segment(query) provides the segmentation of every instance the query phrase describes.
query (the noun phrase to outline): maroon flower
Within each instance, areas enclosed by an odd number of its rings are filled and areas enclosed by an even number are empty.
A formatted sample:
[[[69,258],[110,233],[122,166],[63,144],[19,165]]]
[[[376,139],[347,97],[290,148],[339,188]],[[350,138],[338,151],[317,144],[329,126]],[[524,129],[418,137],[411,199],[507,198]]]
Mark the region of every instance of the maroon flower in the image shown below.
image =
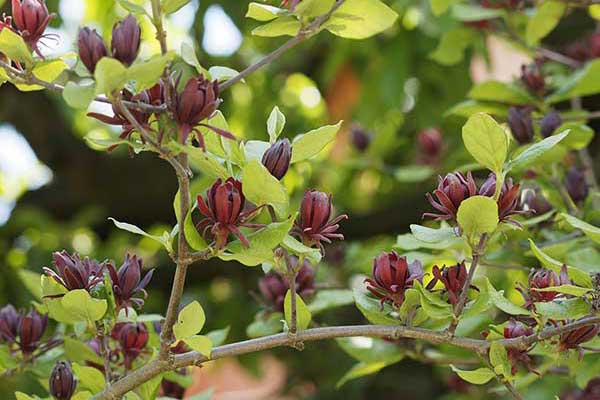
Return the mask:
[[[539,189],[534,190],[532,189],[528,189],[523,192],[522,198],[521,205],[524,211],[531,211],[538,215],[544,214],[552,210],[552,206],[540,192]]]
[[[135,127],[122,113],[122,112],[113,105],[112,107],[113,113],[113,117],[102,114],[93,112],[88,113],[87,116],[100,120],[100,121],[110,125],[122,126],[122,131],[119,137],[121,139],[129,138],[135,129]],[[123,90],[122,94],[125,101],[136,102],[144,104],[150,104],[150,99],[148,91],[143,91],[134,95],[127,90]],[[151,115],[150,113],[134,108],[130,108],[129,110],[131,114],[138,123],[145,128],[150,129],[149,123],[148,122]],[[108,149],[111,150],[117,146],[113,146]],[[143,136],[141,140],[145,143]]]
[[[516,141],[521,145],[529,143],[533,140],[534,133],[533,122],[531,115],[532,109],[529,107],[518,107],[510,106],[508,112],[508,123],[512,134]]]
[[[564,333],[560,335],[559,344],[559,351],[565,351],[569,349],[579,349],[581,356],[583,356],[582,350],[579,346],[584,343],[589,341],[596,337],[600,331],[600,325],[596,324],[589,325],[583,326]],[[569,323],[574,321],[565,321],[565,323]]]
[[[440,214],[430,213],[423,214],[423,217],[431,217],[437,220],[455,220],[458,209],[464,199],[477,195],[477,187],[470,171],[466,176],[460,172],[448,173],[444,178],[438,177],[438,185],[437,189],[433,191],[433,194],[427,193],[426,197],[430,204],[436,209],[441,212]]]
[[[14,342],[18,334],[18,329],[20,322],[21,316],[14,307],[10,303],[0,309],[0,342],[6,342],[10,343]]]
[[[253,217],[260,208],[256,208],[249,211],[244,211],[245,203],[245,198],[242,189],[242,182],[230,177],[224,183],[220,178],[215,181],[211,188],[207,191],[206,200],[200,195],[197,196],[198,207],[201,213],[204,217],[196,227],[205,237],[208,230],[211,232],[215,240],[215,249],[221,249],[225,246],[229,233],[233,234],[241,241],[244,246],[249,247],[249,243],[247,239],[238,227],[244,227],[257,228],[263,226],[246,222]]]
[[[268,273],[258,281],[259,288],[261,293],[269,305],[276,311],[283,312],[285,295],[289,289],[288,280],[278,273],[273,271]],[[314,283],[315,273],[311,267],[309,261],[305,259],[298,272],[295,279],[296,287],[296,293],[305,300],[314,293],[315,289]],[[290,256],[294,269],[298,261],[297,257]]]
[[[47,326],[48,320],[48,316],[39,314],[34,308],[29,313],[23,316],[20,320],[18,328],[19,342],[22,353],[29,354],[36,350]]]
[[[524,85],[528,90],[531,93],[535,95],[542,96],[545,91],[545,79],[541,71],[539,63],[535,62],[528,65],[521,65],[521,80]]]
[[[323,250],[322,241],[330,244],[332,239],[344,240],[344,236],[336,231],[339,229],[339,222],[349,217],[345,213],[330,220],[332,210],[332,196],[325,193],[314,190],[307,190],[303,197],[300,208],[300,214],[298,218],[294,223],[293,233],[303,241],[305,245],[311,246],[317,245]]]
[[[351,141],[354,147],[360,152],[366,151],[370,144],[372,136],[372,133],[367,132],[360,124],[356,123],[352,125],[350,132],[351,137]]]
[[[49,391],[55,400],[70,400],[75,391],[76,385],[76,381],[69,363],[65,361],[60,361],[55,364],[49,379]]]
[[[174,381],[166,379],[163,379],[161,383],[160,389],[159,393],[161,397],[172,399],[183,399],[185,392],[186,388],[182,386],[178,383]],[[180,372],[175,372],[182,375],[186,375],[185,369]]]
[[[437,128],[428,128],[420,131],[417,136],[417,141],[419,152],[419,161],[425,164],[434,164],[438,162],[443,150],[444,145],[441,131]]]
[[[54,13],[50,14],[44,0],[12,0],[12,18],[21,36],[38,55],[43,58],[38,46],[39,40],[46,36],[44,32],[51,20],[55,15]]]
[[[576,203],[582,202],[587,196],[589,192],[589,188],[586,182],[584,172],[576,167],[571,167],[567,173],[565,180],[565,186],[570,197]]]
[[[404,301],[406,290],[413,286],[413,282],[417,280],[421,282],[424,275],[421,262],[416,260],[409,264],[405,256],[401,257],[394,251],[390,252],[383,252],[378,256],[374,260],[372,272],[373,279],[365,279],[367,289],[375,296],[381,300],[382,307],[384,302],[388,302],[396,307],[400,307]]]
[[[116,23],[113,27],[111,44],[112,54],[114,58],[118,60],[126,66],[130,66],[136,59],[139,51],[141,30],[140,26],[136,18],[130,13],[124,20]]]
[[[516,184],[513,184],[512,178],[509,177],[504,180],[497,203],[498,207],[499,221],[516,223],[510,219],[511,216],[526,213],[520,207],[519,195],[520,193],[520,185]],[[496,189],[496,177],[494,173],[489,173],[487,180],[480,186],[479,194],[483,196],[493,197]]]
[[[144,323],[117,323],[111,332],[111,336],[118,341],[120,348],[124,355],[124,362],[127,369],[131,368],[133,360],[140,354],[147,344],[149,337],[149,333]]]
[[[135,306],[139,308],[143,307],[145,298],[148,296],[145,288],[150,281],[153,275],[154,269],[151,270],[141,279],[143,267],[143,260],[135,255],[127,254],[121,267],[117,272],[112,264],[107,265],[112,283],[112,287],[117,305],[118,309],[123,309],[127,310],[127,307]],[[139,294],[143,297],[134,297]]]
[[[219,97],[219,85],[217,79],[212,82],[205,79],[202,74],[198,77],[190,78],[182,92],[174,94],[172,105],[172,111],[180,132],[181,138],[181,142],[185,144],[190,133],[194,132],[201,148],[205,149],[204,141],[202,135],[195,127],[199,125],[207,127],[222,136],[232,140],[237,139],[231,133],[213,126],[201,122],[212,117],[219,105],[221,101]],[[178,86],[175,82],[174,87]]]
[[[464,261],[451,267],[442,266],[441,270],[436,264],[432,267],[432,273],[434,277],[427,286],[428,291],[429,290],[433,289],[438,281],[442,282],[445,288],[444,291],[448,294],[448,303],[455,305],[458,301],[467,278],[468,274]]]
[[[266,168],[276,179],[281,180],[285,175],[289,169],[292,153],[292,148],[288,138],[278,140],[267,149],[262,158],[262,163]]]
[[[86,67],[90,73],[94,73],[96,65],[100,59],[107,56],[108,52],[105,43],[101,36],[97,33],[95,29],[91,29],[86,26],[79,31],[78,40],[78,48],[81,61]]]
[[[61,252],[54,252],[52,264],[56,271],[44,266],[43,270],[46,274],[68,290],[84,289],[88,292],[98,284],[103,281],[103,272],[107,262],[99,263],[95,260],[90,260],[87,256],[82,260],[76,252],[72,255],[65,250]]]
[[[552,109],[549,113],[544,116],[540,122],[541,128],[540,132],[541,132],[542,137],[546,138],[550,136],[554,133],[556,129],[562,125],[562,120],[559,113]]]
[[[532,367],[532,360],[528,354],[528,350],[521,350],[508,345],[507,350],[508,359],[512,366],[511,371],[512,375],[516,374],[518,370],[518,364],[523,363],[529,370],[533,372]],[[511,319],[505,327],[503,334],[505,339],[512,339],[533,334],[533,329],[520,322]]]
[[[571,284],[570,280],[568,276],[567,269],[564,264],[559,275],[549,269],[532,269],[528,278],[528,287],[518,287],[517,289],[522,295],[525,300],[525,307],[529,309],[533,308],[535,302],[550,302],[557,298],[564,297],[564,295],[553,291],[541,291],[538,289],[545,289],[549,287],[553,287]]]

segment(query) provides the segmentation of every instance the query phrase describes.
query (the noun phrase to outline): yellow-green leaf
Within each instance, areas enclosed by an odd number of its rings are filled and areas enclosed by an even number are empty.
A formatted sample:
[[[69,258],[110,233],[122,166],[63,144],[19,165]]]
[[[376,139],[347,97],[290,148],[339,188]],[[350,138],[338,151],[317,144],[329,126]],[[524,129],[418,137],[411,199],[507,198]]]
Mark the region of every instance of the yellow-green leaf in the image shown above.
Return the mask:
[[[310,311],[300,296],[296,293],[296,314],[297,330],[305,330],[309,326],[312,316]],[[284,300],[284,312],[286,321],[289,327],[291,327],[292,316],[291,315],[292,311],[291,300],[291,292],[289,289]]]
[[[2,29],[0,33],[0,52],[6,54],[10,59],[18,61],[23,61],[29,65],[33,64],[33,58],[29,48],[21,36],[9,29]]]
[[[121,89],[125,84],[127,82],[128,74],[127,68],[117,60],[109,57],[103,57],[97,64],[94,74],[96,82],[96,94],[104,93],[109,96],[115,91]]]
[[[332,15],[328,21],[323,24],[323,27],[335,35],[346,38],[355,39],[364,39],[384,31],[391,27],[397,20],[398,14],[384,3],[378,0],[346,0]]]
[[[288,196],[285,188],[282,183],[278,180],[257,160],[250,160],[244,167],[242,173],[242,186],[243,192],[246,198],[253,203],[258,206],[269,204],[274,207],[278,215],[283,216],[287,213],[288,201]]]
[[[477,238],[485,233],[490,234],[495,230],[498,224],[498,207],[496,201],[490,197],[482,196],[473,196],[461,202],[457,214],[457,221],[463,232],[472,244],[479,239]]]
[[[326,146],[334,140],[340,128],[343,121],[341,121],[334,125],[327,125],[296,136],[293,141],[292,148],[292,154],[291,163],[299,162],[314,156],[320,152]]]
[[[462,130],[462,136],[465,147],[477,162],[483,166],[495,172],[499,175],[507,156],[509,140],[505,130],[490,116],[484,113],[477,113],[469,118]]]
[[[207,357],[210,358],[211,353],[213,345],[211,340],[208,336],[200,335],[194,335],[194,336],[187,338],[183,340],[189,347]]]
[[[198,301],[193,301],[182,309],[179,313],[177,321],[173,328],[173,331],[177,340],[181,340],[189,338],[199,333],[203,327],[206,319],[204,311],[202,307]]]

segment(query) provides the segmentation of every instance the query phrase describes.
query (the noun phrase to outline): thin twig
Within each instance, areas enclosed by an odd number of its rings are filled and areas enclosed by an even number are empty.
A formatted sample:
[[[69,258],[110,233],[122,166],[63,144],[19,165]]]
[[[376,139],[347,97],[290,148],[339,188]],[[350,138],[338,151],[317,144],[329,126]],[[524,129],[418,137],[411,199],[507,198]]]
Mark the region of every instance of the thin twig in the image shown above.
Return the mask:
[[[281,46],[258,61],[245,69],[235,76],[220,84],[219,89],[222,91],[243,80],[247,76],[280,57],[285,52],[304,40],[310,37],[320,29],[324,23],[328,21],[334,12],[343,4],[345,0],[337,0],[329,11],[329,12],[317,18],[304,28],[299,31],[298,34],[287,41]]]
[[[536,52],[544,57],[556,62],[561,63],[570,67],[576,69],[582,66],[582,63],[576,60],[565,55],[546,48],[538,47]]]
[[[498,378],[503,384],[515,400],[523,400],[523,398],[512,383],[507,379],[505,378]]]

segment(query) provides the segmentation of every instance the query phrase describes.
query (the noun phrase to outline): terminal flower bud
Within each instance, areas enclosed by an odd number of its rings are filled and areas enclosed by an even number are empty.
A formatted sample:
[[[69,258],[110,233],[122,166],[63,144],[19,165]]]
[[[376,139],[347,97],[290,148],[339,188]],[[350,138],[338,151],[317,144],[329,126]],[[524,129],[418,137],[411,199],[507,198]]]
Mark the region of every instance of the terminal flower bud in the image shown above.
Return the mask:
[[[111,44],[112,56],[126,66],[130,66],[136,59],[139,51],[141,30],[140,26],[136,18],[130,13],[124,20],[116,23],[113,27]]]
[[[82,62],[91,74],[94,73],[96,65],[100,59],[107,56],[108,52],[103,39],[95,30],[85,27],[79,31],[78,40],[78,49],[80,58]]]
[[[49,379],[49,391],[55,400],[70,400],[75,391],[76,385],[76,381],[69,363],[65,361],[60,361],[55,364]]]
[[[559,113],[553,109],[541,119],[540,123],[541,127],[541,133],[542,137],[546,138],[552,135],[556,130],[556,129],[562,125],[562,120]]]
[[[13,305],[9,304],[0,309],[0,343],[5,342],[14,342],[18,334],[18,329],[21,317]]]
[[[40,314],[34,309],[33,309],[21,318],[18,327],[19,343],[22,353],[29,354],[38,348],[40,340],[44,334],[48,321],[48,316]]]
[[[273,176],[279,180],[283,178],[289,169],[292,152],[290,141],[286,138],[275,141],[268,149],[267,149],[262,158],[262,163]]]
[[[533,122],[531,115],[531,109],[528,107],[513,107],[515,106],[509,108],[508,115],[508,123],[512,134],[516,141],[521,145],[529,143],[533,140],[534,133]]]
[[[567,173],[565,181],[565,186],[570,197],[576,203],[582,202],[588,196],[589,188],[586,182],[584,172],[576,167],[571,167]]]

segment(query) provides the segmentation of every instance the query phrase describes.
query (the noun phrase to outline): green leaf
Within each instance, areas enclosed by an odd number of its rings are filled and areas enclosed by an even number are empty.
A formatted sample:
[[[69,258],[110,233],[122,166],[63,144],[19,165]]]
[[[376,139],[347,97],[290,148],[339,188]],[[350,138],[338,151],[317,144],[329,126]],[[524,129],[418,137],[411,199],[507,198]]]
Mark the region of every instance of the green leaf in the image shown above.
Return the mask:
[[[294,138],[292,146],[292,154],[291,163],[295,163],[307,159],[316,155],[324,149],[328,144],[334,140],[340,128],[343,121],[341,121],[334,125],[327,125],[297,136]]]
[[[423,242],[430,243],[441,243],[454,240],[458,237],[457,236],[455,229],[450,227],[444,228],[435,229],[415,224],[411,224],[410,229],[415,238]]]
[[[467,304],[464,311],[462,315],[462,319],[466,319],[474,317],[479,316],[491,307],[492,303],[491,297],[488,290],[488,285],[486,282],[487,278],[478,278],[474,280],[474,285],[478,290],[477,294],[477,298],[473,301]]]
[[[30,396],[22,392],[17,391],[15,394],[16,400],[36,400],[36,398]],[[7,30],[6,28],[5,30]]]
[[[187,242],[189,246],[195,250],[204,250],[209,247],[204,238],[200,234],[196,228],[193,222],[192,217],[192,213],[195,207],[189,211],[184,221],[184,235]]]
[[[548,98],[547,97],[547,102],[554,103],[562,101],[570,98],[587,96],[600,93],[600,60],[596,59],[585,64],[585,66],[569,76],[560,86],[557,91]]]
[[[327,290],[319,290],[312,301],[308,306],[309,311],[314,315],[326,310],[354,303],[353,294],[351,290],[343,289],[329,289]]]
[[[158,82],[164,71],[167,65],[174,57],[174,53],[169,52],[163,55],[157,55],[145,61],[134,64],[127,70],[128,78],[136,82],[135,87],[138,92],[153,86]]]
[[[267,319],[261,314],[257,315],[254,321],[247,327],[246,331],[247,337],[254,338],[271,335],[282,331],[283,323],[282,325],[283,314],[279,312],[270,314]]]
[[[536,101],[523,89],[513,84],[505,82],[491,80],[475,85],[469,92],[467,96],[472,99],[482,101],[491,101],[509,104],[530,104]]]
[[[107,308],[107,301],[92,298],[86,290],[82,289],[78,289],[76,290],[72,290],[68,292],[62,297],[61,301],[63,308],[73,315],[76,321],[88,321],[92,322],[100,320],[105,315]]]
[[[562,301],[557,300],[550,302],[539,302],[535,303],[535,307],[536,313],[541,315],[548,319],[561,320],[566,320],[577,319],[589,315],[592,311],[591,306],[585,299],[579,298],[571,298],[573,299],[560,300]]]
[[[537,288],[531,288],[530,290],[534,291],[543,292],[556,292],[570,295],[578,297],[584,296],[584,295],[593,289],[587,288],[583,288],[578,286],[566,284],[559,286],[553,286],[539,289]]]
[[[285,125],[286,121],[285,115],[281,112],[278,106],[275,106],[271,112],[268,118],[267,123],[267,131],[269,135],[270,141],[272,143],[274,143],[283,130]]]
[[[174,335],[177,340],[181,340],[189,338],[199,333],[205,324],[206,318],[203,308],[198,301],[193,301],[187,305],[179,312],[177,321],[173,328]]]
[[[525,38],[529,45],[534,45],[538,44],[540,40],[546,36],[556,27],[567,8],[567,4],[561,1],[553,0],[548,0],[538,5],[535,9],[535,13],[527,23]]]
[[[530,248],[533,254],[543,266],[554,271],[555,273],[559,274],[564,263],[554,259],[541,250],[531,239],[529,238]],[[568,276],[577,285],[587,288],[593,288],[590,276],[586,273],[577,268],[567,266]]]
[[[101,365],[103,364],[103,359],[91,349],[88,345],[81,341],[65,336],[64,339],[64,349],[66,357],[71,361],[81,363],[88,362],[92,362]]]
[[[497,375],[488,368],[480,368],[472,371],[458,369],[454,365],[450,364],[450,368],[462,379],[470,383],[478,385],[482,385],[488,382]]]
[[[386,303],[382,306],[380,301],[357,289],[356,288],[353,292],[355,303],[360,312],[366,317],[368,321],[374,324],[397,325],[401,323],[401,321],[388,315],[392,312],[392,308]]]
[[[509,140],[505,130],[489,115],[483,113],[479,113],[470,117],[462,130],[462,136],[465,146],[469,152],[478,163],[499,175],[507,156]]]
[[[331,9],[335,2],[335,0],[304,0],[298,4],[294,10],[294,14],[299,15],[303,17],[310,18],[320,16],[325,14]]]
[[[566,122],[559,127],[556,131],[561,132],[569,129],[569,133],[566,138],[562,140],[561,145],[574,150],[579,150],[584,148],[588,146],[594,137],[594,130],[589,126],[579,122]]]
[[[272,205],[279,216],[283,216],[287,213],[288,203],[289,202],[286,190],[282,183],[278,180],[268,171],[264,165],[257,160],[250,160],[244,167],[242,171],[243,193],[247,199],[256,205],[260,206],[268,204]]]
[[[550,136],[528,147],[515,158],[507,163],[505,170],[505,172],[512,170],[521,170],[533,164],[548,151],[570,134],[568,130],[558,134]]]
[[[502,293],[497,291],[492,285],[486,277],[485,280],[487,291],[493,305],[502,311],[510,315],[531,315],[531,313],[526,309],[513,303],[504,297]]]
[[[40,283],[40,278],[42,276],[38,273],[25,269],[18,269],[17,273],[20,279],[23,284],[27,289],[37,300],[41,300],[43,295],[42,290]]]
[[[434,174],[434,170],[431,166],[425,165],[410,165],[397,168],[394,172],[394,176],[399,182],[406,183],[410,183],[421,182],[426,180],[430,178]]]
[[[137,14],[147,14],[145,9],[143,6],[127,0],[118,0],[118,3],[126,10],[132,13]]]
[[[460,3],[452,6],[452,16],[456,19],[460,21],[477,21],[491,19],[499,17],[506,15],[506,11],[500,8],[488,8],[472,4]]]
[[[59,59],[55,59],[53,60],[48,60],[41,62],[37,63],[34,67],[32,71],[33,75],[39,79],[46,82],[54,82],[68,66],[63,60]],[[43,90],[44,86],[36,85],[16,84],[17,88],[22,91],[30,91]]]
[[[187,153],[190,159],[190,163],[196,168],[207,175],[213,178],[219,178],[226,179],[230,176],[227,170],[215,156],[208,152],[205,152],[198,148],[191,146],[185,146],[179,143],[171,142],[170,146],[178,151]]]
[[[128,392],[131,393],[137,393],[142,400],[156,400],[164,375],[160,374],[148,380],[147,380],[136,389],[136,392]],[[128,400],[134,400],[132,399],[125,399]]]
[[[225,81],[239,74],[239,72],[232,68],[224,66],[213,66],[209,68],[209,73],[212,80],[217,80],[220,82]],[[240,82],[246,82],[243,78]]]
[[[338,389],[346,383],[351,380],[377,373],[377,372],[389,365],[387,363],[383,362],[366,363],[360,362],[354,366],[342,376],[336,385]]]
[[[472,45],[477,37],[476,33],[473,29],[465,28],[459,28],[444,32],[436,49],[428,57],[442,65],[450,66],[454,65],[463,60],[466,49],[471,45]]]
[[[404,357],[404,349],[396,344],[382,339],[361,336],[359,337],[336,338],[336,342],[346,353],[355,359],[367,363],[382,362],[389,363],[396,362]]]
[[[492,198],[484,196],[473,196],[461,202],[457,214],[457,222],[471,244],[477,244],[479,237],[485,233],[490,234],[495,230],[499,222],[498,215],[498,205]]]
[[[451,5],[458,1],[459,0],[430,0],[430,6],[432,11],[435,16],[439,16],[443,14]]]
[[[128,76],[128,72],[125,66],[115,59],[107,57],[104,57],[97,63],[94,75],[96,82],[96,94],[104,93],[108,96],[111,96],[113,92],[122,88],[127,81]]]
[[[208,336],[200,335],[194,335],[183,340],[189,347],[203,355],[210,358],[211,352],[213,347],[212,340]]]
[[[147,237],[160,243],[169,251],[172,251],[172,246],[169,233],[165,230],[162,236],[152,235],[147,233],[140,228],[135,225],[123,222],[118,221],[111,217],[107,218],[114,223],[117,228],[139,235]]]
[[[296,295],[296,308],[297,330],[299,331],[307,329],[310,323],[312,316],[311,312],[302,299],[297,293]],[[291,292],[292,291],[288,290],[285,297],[284,302],[284,313],[285,317],[288,327],[291,327],[291,323],[292,319],[291,314],[292,310],[291,303]]]
[[[486,113],[498,117],[506,117],[508,114],[508,106],[506,105],[493,102],[483,101],[467,100],[457,104],[444,113],[444,116],[449,116],[453,115],[467,118],[476,113]]]
[[[88,81],[79,83],[69,82],[66,85],[62,93],[63,98],[68,105],[74,108],[81,109],[87,109],[94,98],[96,89],[94,81],[88,80]]]
[[[245,16],[248,18],[251,18],[255,20],[264,22],[273,20],[282,14],[286,14],[288,11],[284,9],[264,4],[254,2],[250,2],[248,6],[248,10]]]
[[[17,61],[23,61],[30,66],[34,61],[29,48],[21,36],[9,29],[3,29],[0,33],[0,52],[4,53],[11,59]]]
[[[258,27],[252,30],[252,35],[264,37],[293,36],[295,36],[299,31],[301,27],[301,23],[295,18],[291,16],[282,16],[272,21]]]
[[[494,367],[494,372],[499,375],[507,377],[511,376],[511,368],[510,363],[508,359],[507,351],[505,347],[497,341],[491,342],[489,353],[490,364]]]
[[[386,30],[392,26],[396,21],[398,17],[397,13],[382,2],[378,0],[346,0],[331,16],[323,25],[325,29],[338,36],[353,39],[364,39],[370,37]]]
[[[193,46],[185,42],[181,44],[180,52],[181,56],[184,61],[188,64],[195,67],[198,72],[203,74],[207,80],[211,78],[209,73],[200,63],[197,57]]]
[[[260,264],[273,258],[273,249],[282,243],[292,226],[295,216],[291,216],[288,220],[277,223],[271,223],[266,227],[246,236],[250,244],[250,247],[246,247],[238,240],[228,244],[225,252],[219,253],[218,257],[226,261],[235,260],[247,266],[255,266]]]
[[[579,219],[575,217],[565,213],[559,214],[564,218],[566,222],[574,228],[580,230],[588,237],[596,243],[600,243],[600,228],[599,228]]]
[[[227,327],[222,329],[216,330],[209,332],[206,336],[211,340],[213,347],[219,346],[223,344],[227,338],[228,335],[231,328]]]
[[[321,261],[322,255],[319,249],[306,246],[290,235],[286,235],[282,243],[281,243],[284,248],[293,254],[304,257],[310,261],[312,265],[317,265]]]
[[[99,393],[104,389],[105,385],[105,379],[103,373],[97,369],[93,367],[84,366],[74,363],[72,366],[74,372],[77,377],[78,382],[78,386],[88,389],[93,393]]]
[[[170,14],[176,12],[190,2],[190,0],[162,0],[161,5],[162,9],[165,14]]]

